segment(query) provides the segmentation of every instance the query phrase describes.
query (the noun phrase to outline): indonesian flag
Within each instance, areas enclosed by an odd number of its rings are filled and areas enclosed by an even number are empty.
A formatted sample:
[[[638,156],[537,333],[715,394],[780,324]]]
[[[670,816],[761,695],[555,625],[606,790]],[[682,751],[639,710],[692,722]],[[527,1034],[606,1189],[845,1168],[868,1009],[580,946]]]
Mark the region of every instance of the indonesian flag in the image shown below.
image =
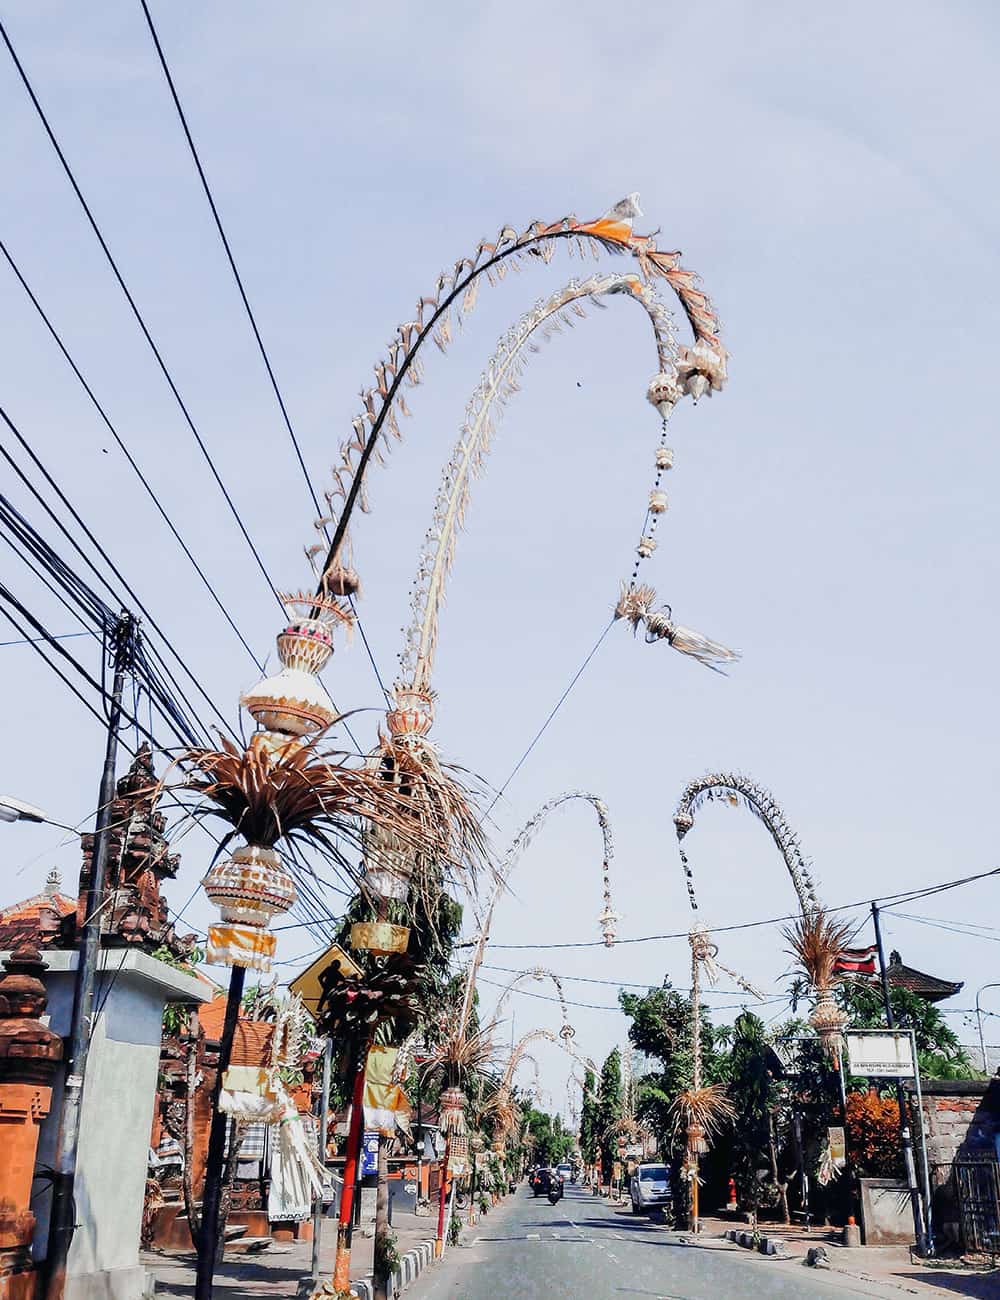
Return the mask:
[[[877,944],[863,949],[844,949],[835,961],[835,972],[839,974],[856,975],[875,975],[876,968]]]

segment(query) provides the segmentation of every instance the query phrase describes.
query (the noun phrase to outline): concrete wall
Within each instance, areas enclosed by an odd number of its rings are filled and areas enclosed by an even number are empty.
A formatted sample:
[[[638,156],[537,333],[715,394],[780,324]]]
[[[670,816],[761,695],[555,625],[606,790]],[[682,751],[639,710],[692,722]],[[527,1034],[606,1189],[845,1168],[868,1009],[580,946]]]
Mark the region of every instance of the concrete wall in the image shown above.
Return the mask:
[[[914,1230],[911,1199],[905,1182],[889,1179],[861,1178],[860,1182],[863,1232],[865,1245],[870,1246],[897,1244],[908,1244],[914,1242]]]
[[[923,1121],[931,1180],[934,1226],[940,1243],[959,1244],[961,1239],[960,1216],[953,1172],[954,1160],[963,1156],[995,1154],[997,1138],[1000,1134],[1000,1078],[979,1081],[922,1081],[923,1101]]]
[[[162,1014],[166,1001],[207,1001],[209,986],[136,950],[103,951],[94,1005],[98,1010],[90,1049],[83,1100],[76,1186],[77,1225],[68,1261],[67,1300],[134,1300],[145,1290],[145,1271],[139,1267],[139,1240],[160,1050]],[[64,1037],[69,1031],[77,952],[46,951],[47,970],[45,974],[51,1028]],[[55,1080],[50,1114],[41,1128],[37,1169],[50,1168],[54,1160],[64,1080],[60,1073]],[[38,1221],[32,1249],[36,1260],[45,1258],[51,1194],[47,1182],[37,1181],[32,1206]]]

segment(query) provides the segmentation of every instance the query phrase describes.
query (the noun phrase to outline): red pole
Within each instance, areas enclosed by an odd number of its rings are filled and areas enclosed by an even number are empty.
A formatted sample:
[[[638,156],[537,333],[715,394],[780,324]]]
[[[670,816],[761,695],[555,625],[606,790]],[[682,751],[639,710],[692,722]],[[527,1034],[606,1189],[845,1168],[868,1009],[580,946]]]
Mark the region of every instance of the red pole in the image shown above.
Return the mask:
[[[437,1232],[434,1251],[435,1258],[442,1258],[444,1247],[445,1218],[447,1197],[448,1168],[450,1153],[450,1135],[446,1135],[445,1146],[439,1190],[439,1198]]]
[[[335,1293],[339,1296],[348,1296],[350,1292],[350,1262],[353,1225],[353,1205],[358,1163],[363,1134],[363,1102],[368,1043],[360,1048],[352,1096],[351,1117],[345,1156],[344,1179],[340,1198],[336,1256],[333,1280]]]

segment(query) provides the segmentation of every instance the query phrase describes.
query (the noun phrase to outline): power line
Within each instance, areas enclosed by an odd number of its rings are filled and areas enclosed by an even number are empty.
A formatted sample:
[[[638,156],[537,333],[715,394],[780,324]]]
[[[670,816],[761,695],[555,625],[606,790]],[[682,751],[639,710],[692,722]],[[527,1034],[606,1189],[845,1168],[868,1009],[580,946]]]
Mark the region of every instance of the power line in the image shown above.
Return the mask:
[[[0,406],[0,415],[34,465],[121,585],[151,627],[155,630],[174,659],[221,722],[232,734],[232,727],[207,693],[153,616],[84,521],[4,409]],[[20,479],[101,584],[117,603],[123,603],[119,594],[97,567],[29,478],[5,448],[0,444],[0,453],[8,462]]]
[[[488,817],[561,708],[563,704],[598,651],[615,621],[613,618],[604,629],[563,692],[497,792],[482,819]]]
[[[1000,935],[982,933],[979,927],[967,927],[960,923],[947,923],[916,915],[906,914],[889,909],[883,909],[884,914],[921,924],[967,937],[974,937],[991,942],[1000,943]]]
[[[63,340],[26,280],[4,242],[0,238],[0,250],[21,286],[93,405],[99,416],[120,449],[165,523],[197,574],[214,602],[258,668],[263,672],[263,667],[246,640],[223,602],[173,522],[153,488],[66,346]]]
[[[4,24],[0,20],[0,34],[9,52],[22,82],[76,196],[132,313],[162,373],[216,483],[226,502],[259,569],[279,604],[280,598],[261,557],[190,413],[136,302],[106,241],[11,41]]]
[[[140,0],[151,38],[193,161],[257,346],[307,489],[318,518],[322,518],[324,513],[304,459],[303,452],[252,307],[216,202],[197,148],[147,2]],[[350,602],[364,647],[380,687],[386,699],[390,698],[353,600]],[[327,527],[323,523],[322,530],[326,540],[330,540]]]
[[[873,902],[905,902],[943,892],[998,875],[1000,868],[995,868],[984,872],[913,891],[859,900],[823,909],[828,913],[847,911],[866,906]],[[491,940],[490,947],[495,950],[542,950],[605,947],[603,940],[585,941],[551,944],[509,944],[497,943]],[[753,929],[799,919],[799,912],[753,921],[712,927],[713,934]],[[665,940],[688,939],[687,931],[615,939],[615,945],[634,944]],[[472,947],[475,941],[468,941],[455,947]]]
[[[0,641],[0,648],[28,644],[34,642],[50,640],[57,641],[92,635],[89,631],[64,634],[54,634],[48,638],[34,637],[21,638],[5,641]]]
[[[194,163],[259,351],[304,479],[318,516],[323,513],[310,476],[268,353],[264,343],[217,206],[196,146],[146,0],[140,0],[152,40]]]

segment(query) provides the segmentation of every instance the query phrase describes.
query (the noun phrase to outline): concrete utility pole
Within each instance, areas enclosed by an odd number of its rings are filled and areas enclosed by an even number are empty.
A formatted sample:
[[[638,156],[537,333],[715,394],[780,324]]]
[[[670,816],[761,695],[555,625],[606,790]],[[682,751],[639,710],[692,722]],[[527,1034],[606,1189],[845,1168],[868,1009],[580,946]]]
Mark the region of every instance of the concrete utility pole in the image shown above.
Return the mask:
[[[989,1074],[989,1065],[983,1027],[982,1010],[980,1004],[981,993],[992,988],[1000,988],[1000,983],[993,982],[983,986],[976,992],[975,1011],[977,1019],[978,1033],[982,1059],[983,1073]]]
[[[63,1300],[68,1256],[76,1225],[75,1184],[83,1093],[93,1022],[93,1004],[100,950],[101,925],[107,885],[107,870],[112,806],[116,791],[116,767],[125,673],[131,665],[135,627],[131,614],[121,613],[113,633],[114,671],[108,723],[105,759],[100,788],[89,884],[78,955],[71,1022],[66,1053],[66,1075],[52,1179],[52,1198],[46,1262],[46,1300]]]
[[[900,1121],[900,1131],[906,1177],[911,1203],[917,1249],[921,1257],[928,1254],[927,1239],[919,1190],[917,1182],[910,1127],[907,1117],[905,1096],[901,1081],[896,1079],[896,1090]],[[890,988],[885,960],[880,923],[880,910],[874,901],[870,904],[877,949],[887,1026],[890,1030],[896,1028],[891,1003]],[[914,1070],[919,1068],[914,1058]]]

